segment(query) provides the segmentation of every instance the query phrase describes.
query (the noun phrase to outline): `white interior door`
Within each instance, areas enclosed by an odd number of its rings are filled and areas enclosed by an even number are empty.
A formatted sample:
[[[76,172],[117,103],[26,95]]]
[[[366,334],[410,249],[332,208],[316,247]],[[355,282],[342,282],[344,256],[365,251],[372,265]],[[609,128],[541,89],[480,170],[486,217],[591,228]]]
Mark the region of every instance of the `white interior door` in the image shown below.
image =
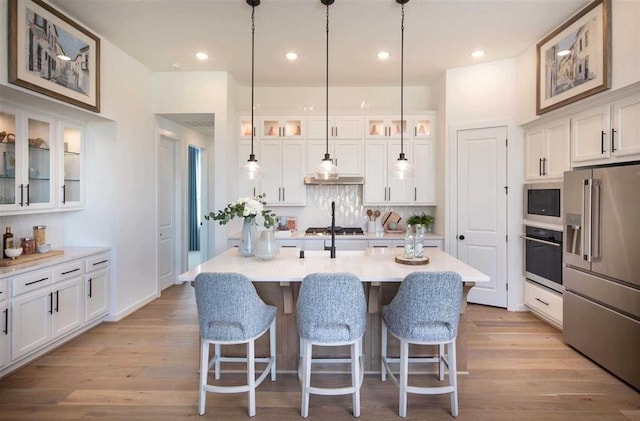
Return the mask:
[[[507,199],[505,186],[507,186],[506,147],[507,127],[496,127],[457,131],[457,258],[491,277],[490,282],[473,287],[468,296],[468,302],[484,304],[500,307],[507,307],[506,271],[507,251],[506,243],[507,223]]]
[[[159,289],[162,290],[174,284],[175,280],[175,199],[175,181],[176,177],[175,158],[175,140],[161,134],[158,156],[158,233],[159,237],[158,242],[158,267]]]

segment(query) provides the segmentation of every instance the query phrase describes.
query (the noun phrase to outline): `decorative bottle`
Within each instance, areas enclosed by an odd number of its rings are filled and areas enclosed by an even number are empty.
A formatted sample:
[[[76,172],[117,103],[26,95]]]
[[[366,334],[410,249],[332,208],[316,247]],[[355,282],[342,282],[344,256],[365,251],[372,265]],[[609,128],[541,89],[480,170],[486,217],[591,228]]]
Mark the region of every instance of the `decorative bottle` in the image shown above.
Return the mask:
[[[8,257],[4,251],[8,248],[13,248],[14,246],[14,240],[12,232],[11,234],[11,229],[10,227],[6,227],[6,232],[3,236],[3,258],[8,258]]]
[[[415,258],[420,259],[424,257],[424,246],[425,226],[420,224],[415,226],[416,234],[415,232],[414,250],[414,254]]]
[[[413,232],[413,228],[411,224],[407,224],[404,242],[404,258],[409,259],[414,258],[415,251],[415,240]]]

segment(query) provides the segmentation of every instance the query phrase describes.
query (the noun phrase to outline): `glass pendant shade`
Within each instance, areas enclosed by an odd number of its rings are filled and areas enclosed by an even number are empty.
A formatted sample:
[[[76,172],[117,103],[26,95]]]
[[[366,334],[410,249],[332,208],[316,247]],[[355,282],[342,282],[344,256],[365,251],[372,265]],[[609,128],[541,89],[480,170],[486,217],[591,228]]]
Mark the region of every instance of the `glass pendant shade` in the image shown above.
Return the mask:
[[[261,177],[262,173],[262,167],[258,164],[257,160],[253,159],[253,160],[249,159],[243,167],[243,173],[246,180],[250,181],[257,180]]]
[[[333,163],[332,159],[324,159],[315,169],[315,176],[317,179],[328,180],[335,180],[339,178],[338,169]]]
[[[392,177],[396,179],[401,180],[408,179],[413,177],[415,171],[415,167],[405,158],[398,158],[393,164],[389,170]]]

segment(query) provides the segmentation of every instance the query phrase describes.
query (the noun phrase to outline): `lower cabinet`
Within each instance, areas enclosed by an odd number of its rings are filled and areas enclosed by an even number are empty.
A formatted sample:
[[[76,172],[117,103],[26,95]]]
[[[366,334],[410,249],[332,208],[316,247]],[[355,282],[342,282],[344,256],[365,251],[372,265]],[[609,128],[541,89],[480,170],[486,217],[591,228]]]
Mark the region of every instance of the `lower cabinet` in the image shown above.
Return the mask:
[[[46,267],[46,263],[39,264],[30,270],[23,270],[13,277],[9,276],[0,280],[0,321],[2,325],[0,332],[0,376],[16,368],[58,344],[62,340],[70,338],[89,328],[91,323],[108,313],[109,297],[109,282],[110,252],[94,254],[79,254],[79,258]]]
[[[535,314],[559,329],[562,329],[563,319],[563,300],[562,295],[529,281],[525,281],[524,288],[524,301],[526,306]]]

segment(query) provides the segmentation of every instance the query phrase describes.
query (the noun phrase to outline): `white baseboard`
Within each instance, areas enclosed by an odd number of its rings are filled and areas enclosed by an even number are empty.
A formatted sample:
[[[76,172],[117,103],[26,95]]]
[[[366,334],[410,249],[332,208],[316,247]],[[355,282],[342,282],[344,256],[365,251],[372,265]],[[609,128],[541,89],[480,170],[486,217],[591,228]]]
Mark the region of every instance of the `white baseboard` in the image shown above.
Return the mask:
[[[155,292],[149,296],[131,305],[117,313],[113,314],[113,313],[106,316],[104,320],[110,322],[116,322],[121,320],[131,314],[160,297],[160,292]]]

